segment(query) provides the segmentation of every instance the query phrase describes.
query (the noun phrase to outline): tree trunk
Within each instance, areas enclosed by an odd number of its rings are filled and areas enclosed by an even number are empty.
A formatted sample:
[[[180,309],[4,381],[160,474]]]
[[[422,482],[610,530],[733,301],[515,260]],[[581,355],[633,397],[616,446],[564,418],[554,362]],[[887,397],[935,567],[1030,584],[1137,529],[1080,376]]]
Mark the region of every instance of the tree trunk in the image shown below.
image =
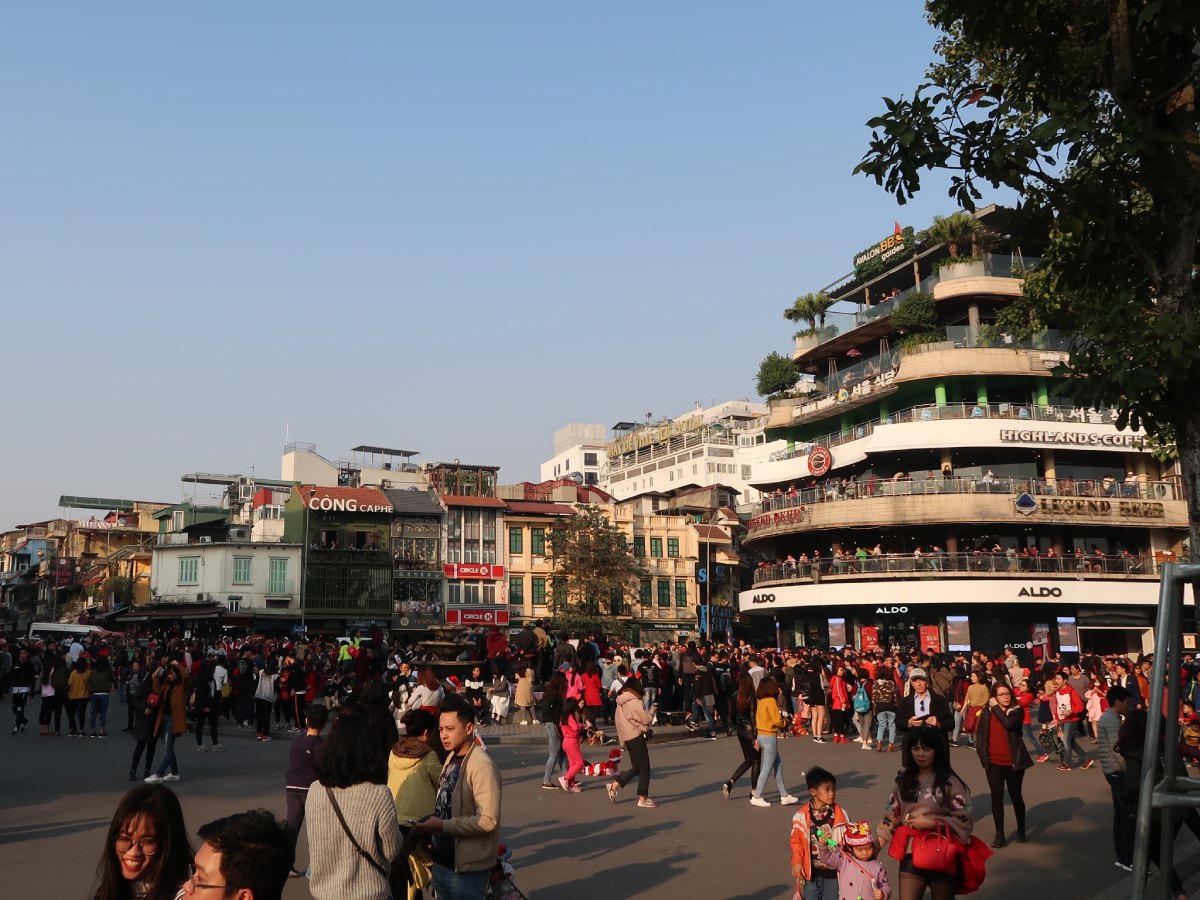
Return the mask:
[[[1184,498],[1187,502],[1189,539],[1189,562],[1200,562],[1200,405],[1193,403],[1181,411],[1176,421],[1176,442],[1183,482]]]

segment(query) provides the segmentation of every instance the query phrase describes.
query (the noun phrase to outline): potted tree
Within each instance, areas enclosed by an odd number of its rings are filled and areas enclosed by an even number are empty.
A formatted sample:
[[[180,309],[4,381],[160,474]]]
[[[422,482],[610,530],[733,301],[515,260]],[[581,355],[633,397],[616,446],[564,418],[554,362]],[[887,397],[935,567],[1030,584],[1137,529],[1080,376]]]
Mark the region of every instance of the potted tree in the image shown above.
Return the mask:
[[[796,351],[801,352],[820,343],[825,327],[826,312],[833,302],[826,293],[809,293],[795,299],[792,306],[784,310],[784,318],[793,322],[807,322],[809,327],[796,332],[794,336],[796,343]]]
[[[960,278],[984,276],[985,272],[982,254],[991,238],[991,233],[971,214],[964,211],[958,211],[949,216],[935,216],[932,225],[919,235],[920,240],[927,244],[946,244],[950,256],[934,265],[941,282]]]

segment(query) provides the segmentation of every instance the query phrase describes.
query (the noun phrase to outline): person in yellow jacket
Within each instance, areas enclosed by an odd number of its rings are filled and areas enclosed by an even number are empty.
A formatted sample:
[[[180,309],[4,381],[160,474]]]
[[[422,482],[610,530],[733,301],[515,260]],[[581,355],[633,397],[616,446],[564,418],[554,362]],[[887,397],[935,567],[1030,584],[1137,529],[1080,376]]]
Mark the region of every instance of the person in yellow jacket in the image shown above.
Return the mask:
[[[778,753],[778,730],[785,725],[778,705],[779,687],[773,678],[768,676],[761,679],[757,691],[756,727],[757,731],[756,747],[761,750],[761,768],[758,782],[750,798],[750,804],[760,807],[768,807],[772,805],[762,795],[769,778],[774,775],[779,792],[781,805],[797,804],[799,799],[788,792],[784,778],[781,758]]]
[[[77,659],[68,679],[68,716],[69,736],[84,737],[85,711],[91,695],[90,678],[86,662],[82,659]]]
[[[433,814],[441,775],[442,764],[430,741],[436,737],[437,721],[431,713],[422,709],[406,711],[402,719],[406,733],[394,744],[388,757],[388,787],[394,798],[398,823],[402,836],[407,839],[415,822]],[[419,889],[430,884],[430,868],[432,860],[422,847],[416,845],[409,857],[408,898],[414,897]]]

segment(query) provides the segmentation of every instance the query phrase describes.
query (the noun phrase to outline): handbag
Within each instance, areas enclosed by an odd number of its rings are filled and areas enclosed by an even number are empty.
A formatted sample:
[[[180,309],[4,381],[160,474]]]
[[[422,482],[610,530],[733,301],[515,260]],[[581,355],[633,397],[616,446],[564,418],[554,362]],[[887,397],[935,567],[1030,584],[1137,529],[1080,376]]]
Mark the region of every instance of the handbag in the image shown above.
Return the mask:
[[[948,826],[943,822],[939,821],[934,829],[919,831],[912,838],[910,848],[913,867],[941,873],[955,873],[957,869],[960,846],[952,837]]]
[[[151,709],[157,709],[161,701],[161,695],[156,692],[150,692],[146,698],[146,704]]]
[[[963,731],[968,734],[973,734],[977,731],[983,707],[969,706],[964,714]]]
[[[48,681],[41,686],[41,694],[44,700],[54,697],[56,692],[53,686]]]
[[[365,851],[356,839],[349,828],[334,794],[328,786],[324,786],[324,790],[345,833],[357,853],[385,878],[388,883],[393,898],[397,898],[407,896],[407,888],[408,862],[402,855],[390,867],[386,867]]]

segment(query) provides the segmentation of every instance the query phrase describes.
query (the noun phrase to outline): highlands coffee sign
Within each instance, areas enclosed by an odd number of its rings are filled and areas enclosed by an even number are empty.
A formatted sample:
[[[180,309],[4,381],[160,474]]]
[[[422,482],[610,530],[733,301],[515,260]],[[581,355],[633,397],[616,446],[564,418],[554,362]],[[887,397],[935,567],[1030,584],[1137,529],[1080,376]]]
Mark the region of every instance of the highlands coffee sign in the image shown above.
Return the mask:
[[[1001,443],[1042,444],[1060,444],[1078,446],[1095,446],[1141,449],[1143,439],[1139,435],[1120,433],[1101,433],[1028,429],[1001,429],[999,436]]]

